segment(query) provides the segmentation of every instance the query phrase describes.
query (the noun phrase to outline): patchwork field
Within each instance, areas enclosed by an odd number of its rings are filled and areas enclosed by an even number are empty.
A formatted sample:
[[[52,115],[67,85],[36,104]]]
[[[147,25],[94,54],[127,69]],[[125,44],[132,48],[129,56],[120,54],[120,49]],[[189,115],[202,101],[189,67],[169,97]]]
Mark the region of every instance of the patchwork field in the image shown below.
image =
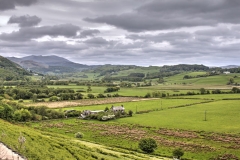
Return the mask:
[[[48,122],[32,123],[28,124],[33,128],[47,132],[61,134],[65,136],[71,137],[75,132],[80,131],[85,134],[83,140],[103,144],[110,147],[114,147],[126,149],[132,151],[136,151],[140,152],[138,145],[139,140],[144,137],[152,137],[158,142],[158,148],[154,153],[154,155],[167,157],[171,157],[173,149],[180,147],[185,151],[184,158],[189,159],[208,159],[224,153],[232,155],[240,156],[240,128],[239,124],[240,118],[240,100],[220,100],[231,95],[224,95],[220,98],[213,95],[210,96],[211,101],[206,100],[204,96],[196,95],[195,99],[162,99],[143,101],[116,103],[112,105],[119,105],[123,104],[126,110],[141,111],[149,110],[149,113],[137,114],[133,114],[133,117],[123,118],[105,122],[93,120],[69,119],[46,121]],[[72,107],[70,109],[81,110],[100,110],[106,107],[111,107],[111,105],[103,104],[101,105],[96,105]],[[236,98],[240,96],[237,94],[232,96]]]

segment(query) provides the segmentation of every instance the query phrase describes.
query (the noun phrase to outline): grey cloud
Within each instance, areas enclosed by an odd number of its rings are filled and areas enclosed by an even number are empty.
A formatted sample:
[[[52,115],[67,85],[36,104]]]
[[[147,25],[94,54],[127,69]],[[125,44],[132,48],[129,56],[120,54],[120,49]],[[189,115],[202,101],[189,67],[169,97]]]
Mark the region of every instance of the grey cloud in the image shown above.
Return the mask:
[[[82,31],[78,37],[82,38],[91,37],[95,36],[96,34],[100,33],[100,31],[96,29],[92,29],[94,30],[86,30]]]
[[[29,6],[39,1],[37,0],[1,0],[0,3],[0,10],[4,10],[2,11],[6,10],[15,9],[16,6]]]
[[[111,15],[101,16],[94,18],[85,18],[84,20],[88,22],[99,23],[104,23],[118,27],[129,31],[136,32],[151,30],[155,30],[174,29],[183,27],[206,26],[213,26],[220,23],[231,23],[236,24],[240,23],[240,19],[236,15],[240,15],[240,0],[234,0],[231,1],[227,0],[215,0],[211,1],[205,0],[198,1],[200,0],[180,0],[176,1],[172,0],[154,0],[139,7],[134,11],[117,15]]]
[[[97,38],[92,38],[88,40],[84,41],[84,43],[91,45],[106,45],[110,43],[110,42],[101,37],[95,37]]]
[[[170,41],[174,41],[179,40],[188,39],[192,38],[193,35],[191,33],[183,32],[170,32],[168,33],[161,33],[156,35],[152,35],[148,34],[144,35],[133,34],[126,36],[126,38],[134,40],[141,40],[153,42],[157,42]]]
[[[69,37],[70,38],[76,36],[78,31],[80,31],[80,27],[70,24],[63,24],[59,25],[49,26],[36,27],[32,27],[22,28],[18,30],[20,31],[15,31],[11,33],[3,33],[0,35],[0,39],[7,41],[27,41],[33,39],[40,38],[44,36],[58,37],[59,36]]]
[[[25,15],[23,16],[14,16],[10,17],[9,22],[8,20],[8,24],[18,24],[20,28],[21,27],[30,27],[38,25],[41,21],[42,19],[36,16],[33,16]]]

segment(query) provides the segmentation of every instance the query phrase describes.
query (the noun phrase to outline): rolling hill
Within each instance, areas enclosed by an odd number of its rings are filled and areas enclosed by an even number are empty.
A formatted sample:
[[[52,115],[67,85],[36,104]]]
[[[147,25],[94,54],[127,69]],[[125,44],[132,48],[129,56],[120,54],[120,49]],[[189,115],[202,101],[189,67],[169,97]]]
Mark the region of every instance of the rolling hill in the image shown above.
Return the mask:
[[[24,58],[9,57],[5,57],[8,59],[14,62],[27,69],[30,69],[35,72],[38,72],[46,74],[49,73],[57,74],[73,72],[82,71],[83,69],[87,69],[91,67],[91,66],[75,63],[68,60],[64,58],[52,55],[53,56],[37,56],[31,55],[33,56],[22,57]]]
[[[26,75],[30,75],[30,73],[24,69],[19,65],[9,60],[8,59],[1,56],[0,57],[0,80],[5,81],[20,80],[24,79],[25,74]]]

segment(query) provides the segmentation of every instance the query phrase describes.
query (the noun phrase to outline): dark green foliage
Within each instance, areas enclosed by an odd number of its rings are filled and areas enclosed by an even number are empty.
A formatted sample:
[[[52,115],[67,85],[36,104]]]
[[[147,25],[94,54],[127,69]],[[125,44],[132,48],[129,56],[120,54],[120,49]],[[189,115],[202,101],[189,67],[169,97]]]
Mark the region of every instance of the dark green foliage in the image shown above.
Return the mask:
[[[155,151],[154,150],[157,148],[157,144],[155,140],[151,138],[143,138],[145,139],[141,139],[139,142],[139,148],[143,151],[147,153],[151,153]]]
[[[106,96],[101,93],[100,92],[97,96],[97,98],[105,98]]]
[[[107,88],[104,92],[104,93],[115,92],[120,90],[120,88],[118,87],[111,87]]]
[[[90,99],[94,99],[96,97],[92,94],[88,94],[87,97]]]
[[[240,89],[236,87],[233,87],[232,90],[233,93],[240,93]]]
[[[25,70],[18,65],[5,58],[1,56],[0,57],[0,80],[5,81],[10,81],[14,80],[14,81],[19,80],[23,80],[26,78],[23,76],[27,75],[30,75],[30,73]]]
[[[7,104],[1,102],[0,105],[0,117],[1,119],[10,120],[12,119],[14,110],[13,111],[13,107]]]
[[[148,93],[143,97],[146,98],[151,98],[151,94],[149,93]]]
[[[212,93],[213,94],[221,94],[222,93],[220,89],[215,89],[217,90],[213,90]]]
[[[132,116],[133,112],[132,110],[129,110],[128,113],[129,116]]]
[[[83,138],[84,135],[82,134],[84,133],[78,132],[76,134],[75,132],[75,137],[78,138]]]
[[[206,90],[204,88],[200,88],[200,92],[201,94],[205,94]]]
[[[13,115],[13,119],[16,121],[22,122],[29,121],[31,120],[32,116],[30,112],[26,109],[22,109],[20,110],[16,110]]]
[[[180,148],[176,149],[173,151],[173,156],[179,159],[184,155],[184,151]]]

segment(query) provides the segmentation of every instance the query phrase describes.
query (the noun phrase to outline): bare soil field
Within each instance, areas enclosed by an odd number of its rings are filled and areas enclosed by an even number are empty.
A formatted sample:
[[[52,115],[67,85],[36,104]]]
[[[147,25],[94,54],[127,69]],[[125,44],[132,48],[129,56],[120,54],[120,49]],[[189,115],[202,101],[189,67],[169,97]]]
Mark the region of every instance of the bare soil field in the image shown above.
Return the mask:
[[[71,101],[62,101],[52,102],[48,102],[30,103],[25,105],[28,106],[45,106],[49,108],[60,108],[71,107],[80,106],[97,105],[104,104],[119,103],[124,102],[139,101],[148,100],[152,100],[151,98],[147,99],[143,99],[135,97],[116,97],[112,98],[96,99],[87,99]],[[152,98],[155,99],[157,98]]]

